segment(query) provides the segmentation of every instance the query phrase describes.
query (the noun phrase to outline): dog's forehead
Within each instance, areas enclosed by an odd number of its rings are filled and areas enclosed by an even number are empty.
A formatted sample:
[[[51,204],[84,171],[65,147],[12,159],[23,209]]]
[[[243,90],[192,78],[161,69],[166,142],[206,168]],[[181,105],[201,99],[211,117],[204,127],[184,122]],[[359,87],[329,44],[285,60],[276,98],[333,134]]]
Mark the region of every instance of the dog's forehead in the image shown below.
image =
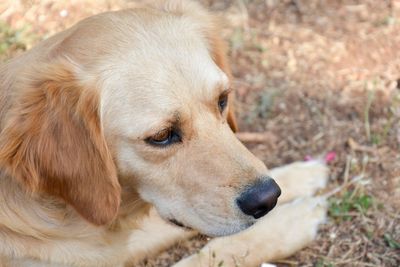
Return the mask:
[[[227,86],[228,80],[226,75],[215,63],[210,54],[211,47],[207,40],[196,26],[188,27],[183,27],[180,23],[176,23],[175,27],[171,23],[168,30],[152,27],[154,32],[148,31],[147,34],[140,34],[140,38],[137,39],[135,46],[127,54],[124,60],[125,66],[121,65],[128,73],[127,78],[132,85],[138,82],[142,85],[147,82],[149,91],[155,89],[159,91],[165,90],[169,91],[177,89],[180,94],[185,93],[194,93],[199,92],[203,93],[208,90],[212,90],[218,86]]]
[[[125,123],[125,127],[131,134],[141,132],[145,129],[160,124],[178,112],[183,113],[188,110],[188,106],[194,107],[204,102],[215,101],[217,95],[229,86],[229,80],[227,76],[216,64],[211,56],[206,38],[194,29],[188,28],[179,31],[157,30],[143,32],[131,48],[124,56],[113,63],[112,74],[107,78],[108,88],[106,94],[113,95],[106,98],[118,101],[119,106],[109,105],[118,118]],[[135,116],[135,124],[131,123],[129,131],[126,127]],[[113,123],[119,123],[115,119]]]

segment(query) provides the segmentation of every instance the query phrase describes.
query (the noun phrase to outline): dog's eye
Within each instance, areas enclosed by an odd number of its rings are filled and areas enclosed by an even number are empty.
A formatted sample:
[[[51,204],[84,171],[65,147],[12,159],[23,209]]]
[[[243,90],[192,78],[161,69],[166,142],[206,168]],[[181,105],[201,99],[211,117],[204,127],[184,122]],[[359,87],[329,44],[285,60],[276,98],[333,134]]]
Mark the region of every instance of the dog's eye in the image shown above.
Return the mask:
[[[219,98],[218,102],[218,106],[221,113],[224,111],[228,103],[228,94],[222,94]]]
[[[175,130],[171,129],[165,129],[158,132],[158,133],[146,139],[146,141],[152,145],[159,146],[166,146],[181,141],[181,138],[179,134]]]

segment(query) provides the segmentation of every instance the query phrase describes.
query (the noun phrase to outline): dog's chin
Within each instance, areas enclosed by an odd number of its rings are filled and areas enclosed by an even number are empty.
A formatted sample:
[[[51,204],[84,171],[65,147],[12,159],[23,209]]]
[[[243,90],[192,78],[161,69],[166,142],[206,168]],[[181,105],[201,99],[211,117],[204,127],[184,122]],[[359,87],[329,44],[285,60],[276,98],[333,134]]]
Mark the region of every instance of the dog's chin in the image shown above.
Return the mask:
[[[168,222],[180,228],[191,231],[195,230],[196,231],[202,234],[212,237],[219,237],[231,235],[235,234],[244,230],[252,226],[256,221],[254,220],[245,223],[241,223],[234,226],[226,227],[212,227],[211,223],[210,226],[205,229],[200,229],[195,227],[189,226],[175,219],[167,219]]]
[[[159,214],[163,220],[170,224],[183,229],[191,231],[195,231],[208,236],[213,237],[218,237],[232,235],[242,231],[252,226],[257,220],[253,218],[240,213],[235,216],[229,219],[225,217],[216,217],[212,218],[202,215],[190,213],[192,214],[184,216],[183,217],[181,213],[180,216],[176,216],[171,212],[164,212],[169,210],[168,209],[156,208],[159,212]],[[206,217],[209,220],[205,220]]]
[[[252,226],[255,222],[256,221],[250,221],[252,222],[244,223],[231,227],[219,227],[208,229],[204,229],[204,231],[201,231],[197,230],[201,233],[211,237],[220,237],[227,236],[231,235],[236,234]]]

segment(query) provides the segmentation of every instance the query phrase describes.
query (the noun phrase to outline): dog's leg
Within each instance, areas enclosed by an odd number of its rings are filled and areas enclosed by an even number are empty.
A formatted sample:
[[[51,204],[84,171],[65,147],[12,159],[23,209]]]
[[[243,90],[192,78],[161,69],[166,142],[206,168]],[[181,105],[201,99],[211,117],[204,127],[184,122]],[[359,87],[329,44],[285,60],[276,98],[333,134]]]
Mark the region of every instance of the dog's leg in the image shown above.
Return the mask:
[[[276,168],[270,170],[269,174],[278,184],[281,188],[282,194],[279,199],[279,204],[288,202],[296,198],[313,196],[317,190],[325,187],[328,179],[328,169],[326,165],[320,161],[312,160],[313,161],[301,162],[297,162]]]
[[[259,266],[262,262],[285,258],[302,248],[315,238],[317,231],[318,225],[325,220],[326,212],[326,208],[325,199],[314,197],[310,198],[299,199],[290,203],[280,205],[248,229],[238,234],[228,237],[216,238],[206,245],[200,252],[178,262],[174,267],[178,267],[241,266],[251,267],[252,266]]]
[[[145,258],[154,256],[176,243],[194,236],[197,232],[193,231],[185,230],[167,223],[162,219],[160,217],[154,209],[152,209],[148,217],[144,218],[137,229],[132,233],[130,237],[131,242],[129,242],[130,259],[125,266],[135,266],[135,264]]]

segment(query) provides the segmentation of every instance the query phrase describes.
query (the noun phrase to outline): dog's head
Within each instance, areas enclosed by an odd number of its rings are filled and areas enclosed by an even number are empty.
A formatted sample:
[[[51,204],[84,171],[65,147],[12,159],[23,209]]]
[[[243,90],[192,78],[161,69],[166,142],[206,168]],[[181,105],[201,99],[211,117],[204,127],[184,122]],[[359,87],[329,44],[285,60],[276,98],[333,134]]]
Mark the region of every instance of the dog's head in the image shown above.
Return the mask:
[[[232,109],[230,73],[225,57],[224,46],[217,29],[217,20],[196,4],[171,1],[159,8],[124,11],[103,14],[87,19],[68,31],[49,40],[31,53],[35,53],[34,59],[41,63],[24,71],[13,85],[16,89],[15,102],[9,113],[0,138],[0,163],[30,190],[60,196],[70,204],[85,218],[95,224],[105,224],[113,220],[118,212],[121,192],[120,184],[134,188],[143,200],[154,205],[163,218],[210,235],[222,235],[234,233],[247,227],[274,207],[281,191],[272,179],[266,176],[267,170],[264,164],[249,152],[236,138],[233,131],[236,127]]]

